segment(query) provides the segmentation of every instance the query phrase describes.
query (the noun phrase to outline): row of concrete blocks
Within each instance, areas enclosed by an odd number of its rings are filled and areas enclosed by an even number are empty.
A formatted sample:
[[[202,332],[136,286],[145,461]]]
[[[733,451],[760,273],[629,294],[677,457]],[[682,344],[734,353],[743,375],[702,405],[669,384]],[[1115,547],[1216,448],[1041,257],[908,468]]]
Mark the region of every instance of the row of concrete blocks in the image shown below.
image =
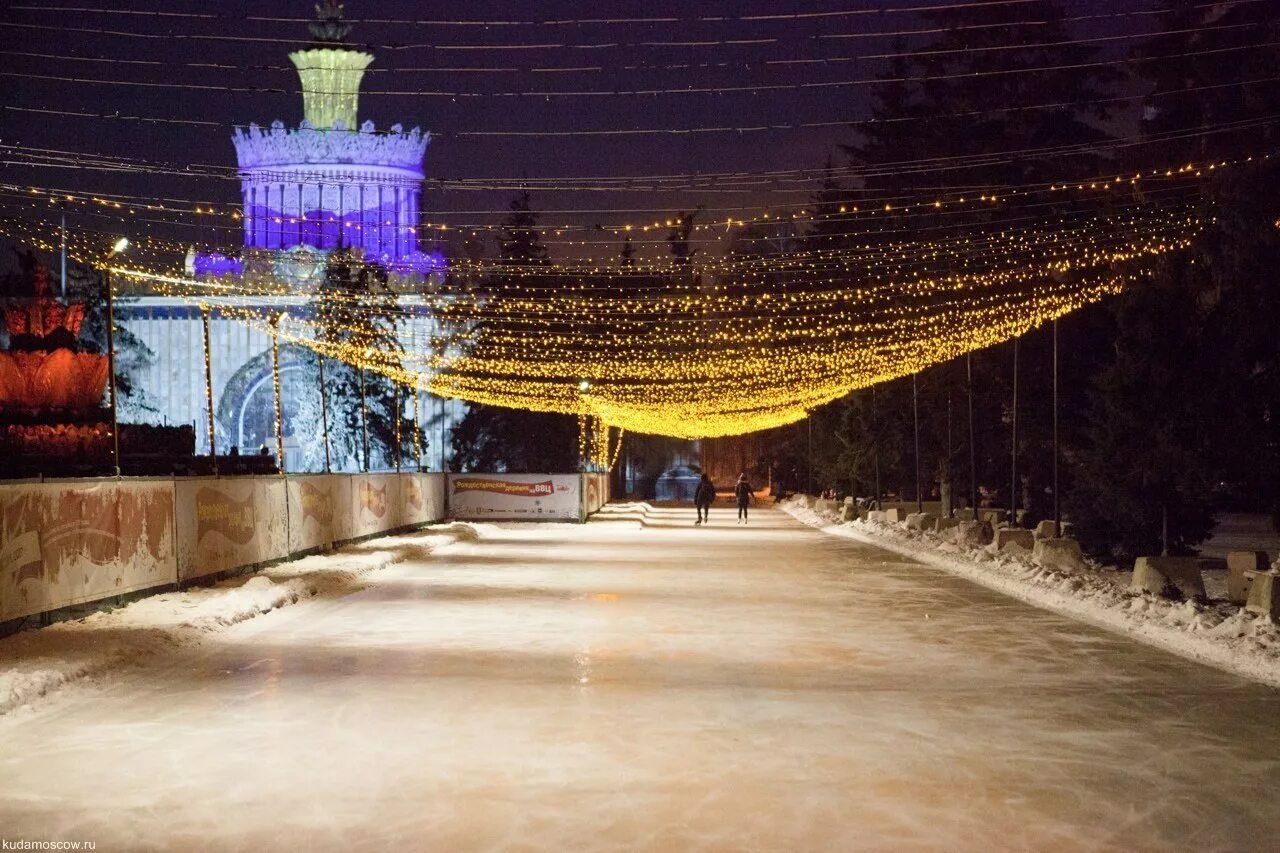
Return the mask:
[[[958,546],[970,548],[986,547],[994,553],[1029,554],[1036,563],[1047,568],[1074,570],[1085,566],[1083,555],[1077,541],[1069,537],[1057,537],[1053,521],[1042,522],[1033,530],[1007,527],[993,528],[986,522],[973,520],[972,510],[960,511],[957,517],[938,516],[931,513],[905,513],[896,509],[868,512],[868,519],[876,522],[902,524],[908,529],[945,535],[951,530],[950,537]]]
[[[1271,567],[1268,553],[1261,551],[1230,551],[1227,558],[1228,580],[1228,598],[1233,603],[1246,606],[1246,611],[1280,621],[1280,573]],[[1207,598],[1199,559],[1194,557],[1178,557],[1161,556],[1137,558],[1130,589],[1167,597],[1193,599]]]

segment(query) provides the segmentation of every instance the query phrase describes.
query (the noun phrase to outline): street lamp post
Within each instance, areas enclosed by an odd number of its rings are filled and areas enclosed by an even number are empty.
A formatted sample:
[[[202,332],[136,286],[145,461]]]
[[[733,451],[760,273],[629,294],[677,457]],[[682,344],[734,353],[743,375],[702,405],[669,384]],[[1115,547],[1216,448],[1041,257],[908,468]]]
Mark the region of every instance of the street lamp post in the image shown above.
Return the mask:
[[[115,243],[107,256],[108,264],[104,265],[104,283],[106,290],[107,320],[106,324],[108,357],[109,389],[109,399],[111,423],[111,431],[113,442],[113,462],[114,476],[120,477],[122,473],[120,451],[116,370],[114,331],[114,290],[109,262],[110,257],[125,251],[129,245],[128,238],[121,237]]]
[[[914,450],[915,487],[917,502],[917,512],[923,513],[923,497],[921,491],[920,446],[920,438],[918,404],[918,391],[917,374],[912,373],[913,410]]]

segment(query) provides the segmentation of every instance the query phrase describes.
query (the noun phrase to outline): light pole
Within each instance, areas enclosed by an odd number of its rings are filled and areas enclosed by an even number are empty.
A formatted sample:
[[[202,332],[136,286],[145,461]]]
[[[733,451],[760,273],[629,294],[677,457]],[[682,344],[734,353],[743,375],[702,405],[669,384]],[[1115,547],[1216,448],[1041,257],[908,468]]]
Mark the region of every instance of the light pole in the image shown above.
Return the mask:
[[[1054,505],[1054,534],[1056,538],[1061,538],[1062,534],[1059,475],[1059,460],[1060,456],[1059,435],[1059,347],[1058,336],[1059,322],[1057,317],[1053,321],[1053,367],[1052,371],[1053,385],[1053,483]]]
[[[215,415],[214,411],[211,354],[210,327],[210,317],[211,309],[209,305],[202,303],[201,307],[205,374],[205,385],[210,457],[212,464],[213,474],[217,477],[218,471],[215,431]]]
[[[921,492],[920,457],[920,439],[918,405],[918,393],[917,374],[913,373],[912,378],[913,408],[914,450],[915,484],[917,503],[917,512],[923,513],[923,498]]]
[[[1019,338],[1014,338],[1013,345],[1012,405],[1011,410],[1011,487],[1009,504],[1010,508],[1010,522],[1011,526],[1017,526],[1017,487],[1018,483],[1017,472],[1018,449],[1017,442],[1018,404]]]
[[[812,429],[812,419],[813,411],[809,410],[807,421],[808,443],[807,451],[808,457],[808,474],[807,493],[813,495],[813,452]]]
[[[114,476],[120,477],[122,473],[121,464],[118,418],[117,383],[116,379],[114,333],[114,290],[111,277],[110,258],[125,251],[131,245],[126,237],[120,237],[106,256],[108,263],[104,264],[104,283],[106,290],[107,316],[107,335],[110,413],[111,419],[111,431],[113,442],[113,462]]]

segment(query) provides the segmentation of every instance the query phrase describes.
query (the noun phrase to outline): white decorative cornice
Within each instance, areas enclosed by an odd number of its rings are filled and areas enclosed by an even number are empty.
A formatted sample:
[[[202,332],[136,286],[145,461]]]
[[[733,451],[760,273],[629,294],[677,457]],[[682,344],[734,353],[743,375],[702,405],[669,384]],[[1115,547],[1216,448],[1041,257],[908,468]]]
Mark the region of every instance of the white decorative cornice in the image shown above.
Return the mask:
[[[388,132],[376,132],[372,122],[367,121],[357,130],[346,130],[341,121],[332,129],[324,130],[315,128],[305,121],[297,129],[287,128],[277,120],[266,130],[253,123],[246,129],[236,128],[232,138],[237,154],[239,168],[243,171],[271,167],[290,167],[312,165],[384,166],[410,170],[420,176],[430,135],[416,127],[407,132],[398,124],[392,126]]]

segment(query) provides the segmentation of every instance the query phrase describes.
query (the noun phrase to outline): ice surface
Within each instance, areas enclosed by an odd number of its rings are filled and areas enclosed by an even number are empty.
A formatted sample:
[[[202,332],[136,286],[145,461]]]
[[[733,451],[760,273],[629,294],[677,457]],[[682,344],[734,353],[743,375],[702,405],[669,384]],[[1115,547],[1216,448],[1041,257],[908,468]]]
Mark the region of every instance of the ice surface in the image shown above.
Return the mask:
[[[1259,849],[1280,825],[1280,693],[1044,611],[866,544],[828,536],[762,506],[746,528],[734,526],[731,509],[715,509],[710,527],[693,527],[694,510],[660,510],[583,526],[484,526],[478,541],[368,573],[361,590],[337,599],[318,597],[211,634],[200,645],[174,647],[94,690],[66,691],[25,714],[0,718],[0,836],[97,840],[99,850],[136,849],[611,849]]]
[[[995,556],[986,548],[962,547],[935,533],[909,530],[898,524],[863,521],[840,523],[834,515],[810,509],[796,499],[783,504],[783,511],[828,533],[876,545],[980,583],[1024,601],[1113,630],[1168,650],[1280,688],[1280,628],[1268,617],[1253,614],[1226,599],[1225,572],[1206,572],[1207,602],[1174,601],[1129,589],[1133,572],[1084,566],[1077,569],[1039,565],[1033,555],[1002,552]]]

